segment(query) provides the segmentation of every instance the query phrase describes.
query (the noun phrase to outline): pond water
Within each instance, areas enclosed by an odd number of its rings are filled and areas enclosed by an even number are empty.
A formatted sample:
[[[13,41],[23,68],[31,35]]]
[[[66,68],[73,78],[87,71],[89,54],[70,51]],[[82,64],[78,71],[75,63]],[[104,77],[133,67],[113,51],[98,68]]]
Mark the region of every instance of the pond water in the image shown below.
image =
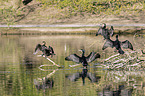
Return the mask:
[[[16,36],[14,35],[10,36],[1,36],[0,39],[0,96],[46,96],[101,96],[141,96],[145,95],[145,78],[144,61],[144,57],[139,50],[144,50],[145,46],[145,38],[141,36],[137,36],[135,39],[133,35],[119,36],[119,40],[123,41],[128,40],[133,44],[135,53],[128,56],[137,57],[134,59],[128,60],[124,62],[122,60],[121,63],[124,64],[128,64],[127,67],[124,65],[120,68],[121,67],[109,67],[113,64],[118,65],[112,61],[107,61],[106,59],[113,55],[117,54],[112,48],[108,48],[103,51],[102,47],[105,41],[102,36],[76,35],[58,35],[36,36]],[[76,66],[71,68],[70,65],[74,65],[77,63],[70,61],[65,61],[65,57],[71,54],[77,53],[75,54],[82,55],[78,50],[80,49],[85,49],[86,53],[85,52],[86,57],[92,51],[100,53],[101,57],[89,64],[88,69],[83,69],[82,65]],[[48,57],[52,60],[57,64],[63,67],[61,68],[56,67],[44,57],[38,57],[37,55],[41,55],[41,51],[36,55],[34,55],[34,50],[37,44],[43,42],[41,41],[45,40],[48,46],[52,46],[54,50],[56,55],[53,57]],[[119,58],[126,59],[127,55],[119,55],[118,59]],[[84,81],[82,77],[85,74],[87,75]],[[133,52],[130,50],[125,50],[125,52]],[[111,39],[115,40],[115,36],[110,38],[113,38]],[[45,65],[47,66],[40,66]],[[106,60],[106,62],[103,61]]]

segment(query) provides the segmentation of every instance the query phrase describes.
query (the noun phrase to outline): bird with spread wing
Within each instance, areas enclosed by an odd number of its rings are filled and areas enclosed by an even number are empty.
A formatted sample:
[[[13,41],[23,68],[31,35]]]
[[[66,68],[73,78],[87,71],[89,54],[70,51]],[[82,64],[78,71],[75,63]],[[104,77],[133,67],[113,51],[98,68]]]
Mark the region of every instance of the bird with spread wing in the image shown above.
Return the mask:
[[[106,39],[106,41],[103,46],[102,50],[104,50],[109,47],[113,47],[111,48],[115,47],[116,49],[117,51],[118,49],[118,53],[123,54],[124,54],[124,50],[123,52],[122,48],[126,49],[130,48],[129,49],[133,50],[133,47],[131,43],[127,40],[123,41],[124,42],[119,41],[118,36],[117,34],[116,36],[116,40],[114,41],[109,38],[110,39]]]
[[[114,30],[113,26],[112,25],[110,29],[107,29],[106,24],[104,22],[100,28],[99,27],[97,34],[96,32],[96,36],[101,35],[105,38],[103,39],[107,39],[111,37],[109,36],[113,36]]]
[[[52,58],[54,54],[55,55],[53,48],[51,46],[47,47],[46,44],[45,40],[44,42],[43,40],[42,44],[37,44],[35,49],[35,53],[33,54],[36,54],[40,51],[42,51],[43,55],[42,53],[42,57],[44,54],[45,58],[47,56],[51,56]]]
[[[69,61],[73,61],[77,63],[82,63],[83,66],[86,67],[88,66],[88,63],[93,61],[98,58],[100,58],[100,54],[95,52],[91,52],[87,57],[84,56],[85,52],[85,50],[81,49],[80,51],[82,52],[82,56],[81,57],[76,54],[73,54],[66,57],[65,60]]]

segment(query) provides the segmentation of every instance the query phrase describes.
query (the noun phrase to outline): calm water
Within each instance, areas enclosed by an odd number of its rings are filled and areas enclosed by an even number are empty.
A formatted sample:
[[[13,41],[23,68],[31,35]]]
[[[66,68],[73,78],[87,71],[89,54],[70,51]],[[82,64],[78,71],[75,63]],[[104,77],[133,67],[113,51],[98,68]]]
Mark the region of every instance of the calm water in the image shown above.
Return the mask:
[[[18,96],[54,96],[113,96],[113,94],[120,94],[119,96],[145,96],[145,79],[144,62],[138,61],[133,59],[132,61],[127,61],[129,65],[138,63],[142,64],[134,67],[124,67],[124,66],[120,69],[104,67],[101,66],[108,66],[109,63],[104,62],[105,59],[116,54],[111,47],[103,51],[102,47],[105,41],[104,41],[102,36],[97,36],[99,37],[94,36],[74,35],[67,36],[61,35],[56,36],[4,36],[0,37],[0,92],[0,96],[13,96],[11,95]],[[81,49],[86,49],[86,55],[93,51],[101,53],[101,58],[91,63],[89,63],[89,67],[87,69],[83,69],[81,65],[74,67],[69,67],[69,65],[74,65],[77,63],[65,61],[64,58],[69,55],[75,53],[81,56],[81,54],[78,50]],[[41,43],[44,39],[47,43],[47,46],[52,46],[56,54],[53,58],[49,57],[49,58],[64,68],[60,68],[51,65],[53,64],[43,57],[38,57],[37,55],[33,55],[36,44]],[[139,37],[135,38],[131,35],[126,36],[118,36],[121,41],[128,39],[133,45],[136,52],[138,53],[132,55],[137,56],[144,60],[144,57],[140,53],[140,49],[144,49],[145,41],[145,37]],[[82,77],[82,73],[83,75],[87,74],[87,76],[83,82]],[[40,65],[50,65],[48,66],[43,66],[39,68]],[[127,50],[125,51],[129,52],[132,50]],[[125,58],[124,54],[121,58]],[[40,52],[37,54],[39,55],[42,53]],[[115,40],[115,37],[111,38]]]

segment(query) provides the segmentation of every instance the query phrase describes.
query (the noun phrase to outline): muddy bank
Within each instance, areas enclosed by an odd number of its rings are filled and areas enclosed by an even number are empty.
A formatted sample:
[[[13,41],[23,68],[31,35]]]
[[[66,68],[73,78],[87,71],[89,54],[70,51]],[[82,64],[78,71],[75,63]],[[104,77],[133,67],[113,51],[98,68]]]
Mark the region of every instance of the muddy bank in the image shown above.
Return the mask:
[[[91,28],[87,27],[89,28],[81,27],[73,27],[65,28],[67,27],[63,28],[58,27],[56,28],[47,28],[49,27],[43,28],[0,28],[0,34],[3,35],[69,35],[73,34],[74,36],[74,34],[79,35],[79,34],[84,35],[92,35],[96,34],[99,28],[99,26],[97,27],[89,27]],[[116,34],[120,34],[124,35],[125,34],[130,34],[134,35],[136,33],[145,33],[145,28],[143,27],[137,27],[139,28],[132,27],[128,28],[124,27],[120,28],[119,27],[115,27],[114,29],[114,33]]]

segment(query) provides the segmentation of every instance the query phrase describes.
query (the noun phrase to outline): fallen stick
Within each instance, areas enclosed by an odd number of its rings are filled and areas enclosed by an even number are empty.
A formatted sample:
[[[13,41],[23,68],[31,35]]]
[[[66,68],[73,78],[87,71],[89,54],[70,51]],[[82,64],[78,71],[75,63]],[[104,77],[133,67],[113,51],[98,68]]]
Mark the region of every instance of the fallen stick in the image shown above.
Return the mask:
[[[40,65],[38,68],[43,71],[49,71],[41,68],[41,67],[46,66],[55,66],[53,65]]]
[[[41,57],[43,55],[37,55],[37,57]]]
[[[112,58],[116,56],[120,55],[119,52],[118,54],[111,56],[108,58],[103,61],[107,61]]]
[[[52,72],[46,76],[48,78],[52,76],[58,69],[54,70],[52,71],[54,72]]]
[[[79,65],[81,64],[78,64],[74,65],[69,65],[69,67],[74,67]]]
[[[141,62],[137,63],[130,65],[126,65],[129,66],[138,66]]]
[[[46,58],[43,54],[43,56],[44,57],[52,63],[54,64],[52,65],[55,65],[59,67],[62,67],[60,66],[53,61],[47,57]],[[42,55],[37,55],[37,57],[38,57],[42,56]]]
[[[53,65],[55,65],[59,67],[62,67],[60,66],[47,57],[46,59],[53,63]]]
[[[127,62],[128,59],[121,59],[117,60],[111,63],[117,63],[121,61]]]

